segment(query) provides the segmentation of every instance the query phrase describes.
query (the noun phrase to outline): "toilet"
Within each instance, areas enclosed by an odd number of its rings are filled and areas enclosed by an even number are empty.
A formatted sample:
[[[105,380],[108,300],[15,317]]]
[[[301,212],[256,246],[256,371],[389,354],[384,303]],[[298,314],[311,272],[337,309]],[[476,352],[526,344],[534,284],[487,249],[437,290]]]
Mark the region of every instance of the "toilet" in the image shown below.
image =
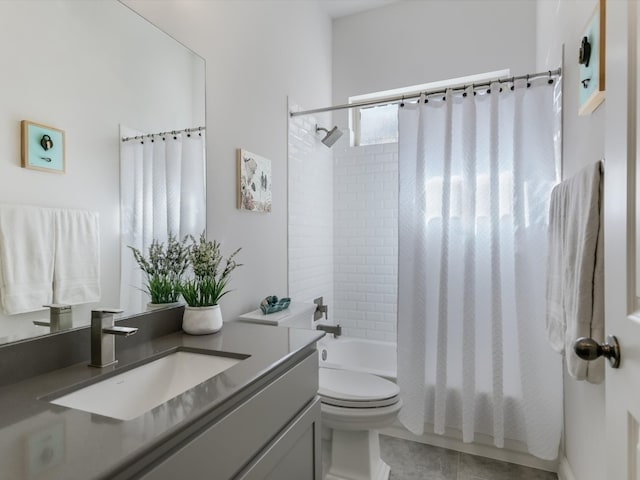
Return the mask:
[[[398,387],[395,383],[372,374],[319,367],[319,389],[318,394],[320,398],[323,428],[331,437],[331,452],[325,480],[387,480],[391,469],[380,457],[378,430],[392,425],[402,405]],[[292,303],[287,310],[269,315],[264,315],[259,309],[240,316],[239,321],[300,328],[313,329],[313,320],[314,304]]]
[[[331,459],[325,480],[387,480],[391,469],[380,457],[379,439],[377,430],[389,426],[393,423],[402,404],[400,399],[398,386],[391,381],[369,374],[344,370],[331,369],[319,367],[319,396],[321,400],[322,421],[324,426],[331,430]]]

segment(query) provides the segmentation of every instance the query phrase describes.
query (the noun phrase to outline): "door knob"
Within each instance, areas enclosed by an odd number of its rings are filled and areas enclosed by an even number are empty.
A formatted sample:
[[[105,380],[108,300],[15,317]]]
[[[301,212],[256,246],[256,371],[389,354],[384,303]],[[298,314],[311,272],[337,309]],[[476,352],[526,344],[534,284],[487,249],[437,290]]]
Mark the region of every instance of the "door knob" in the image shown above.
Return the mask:
[[[584,360],[591,361],[603,356],[608,359],[612,368],[619,368],[620,362],[620,348],[616,336],[609,335],[607,336],[606,343],[600,344],[591,338],[585,337],[578,338],[573,344],[573,348],[577,356]]]

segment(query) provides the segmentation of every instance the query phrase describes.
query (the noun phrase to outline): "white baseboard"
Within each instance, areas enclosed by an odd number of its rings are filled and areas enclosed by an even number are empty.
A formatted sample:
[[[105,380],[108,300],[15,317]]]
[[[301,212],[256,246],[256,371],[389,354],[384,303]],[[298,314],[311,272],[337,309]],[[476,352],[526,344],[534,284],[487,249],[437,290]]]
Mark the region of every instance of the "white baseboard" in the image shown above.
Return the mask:
[[[558,461],[551,461],[543,460],[522,451],[507,448],[498,448],[489,443],[482,443],[478,442],[470,443],[466,443],[452,435],[441,435],[426,433],[420,436],[412,434],[397,421],[392,426],[380,431],[381,434],[395,437],[461,452],[516,464],[547,471],[554,472],[559,472]],[[567,470],[571,476],[559,476],[559,480],[575,480],[570,469],[565,457],[562,456]]]
[[[559,480],[576,480],[566,456],[562,455],[559,463],[558,472],[558,476]]]

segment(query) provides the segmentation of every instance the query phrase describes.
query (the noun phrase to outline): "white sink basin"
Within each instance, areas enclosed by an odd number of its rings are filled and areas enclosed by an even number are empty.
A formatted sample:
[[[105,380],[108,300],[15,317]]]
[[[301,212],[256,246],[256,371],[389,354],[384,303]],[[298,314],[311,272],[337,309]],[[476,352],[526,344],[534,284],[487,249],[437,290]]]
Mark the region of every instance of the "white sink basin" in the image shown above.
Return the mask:
[[[174,397],[239,363],[241,359],[182,351],[178,351],[158,359],[50,401],[54,404],[122,420],[130,420],[164,403]]]

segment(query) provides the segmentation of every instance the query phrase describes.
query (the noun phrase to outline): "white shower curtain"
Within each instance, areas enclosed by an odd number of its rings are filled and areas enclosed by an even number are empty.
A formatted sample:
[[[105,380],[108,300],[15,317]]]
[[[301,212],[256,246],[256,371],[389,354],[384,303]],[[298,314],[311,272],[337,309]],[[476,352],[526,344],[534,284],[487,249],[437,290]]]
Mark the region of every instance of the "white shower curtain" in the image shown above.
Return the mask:
[[[459,434],[465,442],[490,439],[497,447],[509,446],[525,450],[545,460],[557,457],[562,425],[562,358],[552,351],[545,340],[544,300],[548,205],[550,190],[557,181],[558,161],[554,142],[558,118],[554,106],[554,89],[544,79],[527,88],[519,83],[513,91],[494,83],[489,94],[455,94],[399,108],[399,170],[400,184],[399,213],[398,361],[398,381],[404,403],[399,419],[413,432],[421,435],[426,427],[438,434]]]
[[[205,230],[206,219],[205,166],[204,136],[194,132],[189,136],[185,133],[155,137],[153,143],[150,139],[121,142],[120,163],[121,217],[121,272],[120,295],[121,308],[130,313],[143,312],[150,297],[144,292],[144,278],[128,246],[134,247],[145,253],[154,238],[166,244],[170,232],[181,239],[188,234],[196,236]],[[126,136],[141,135],[141,132],[132,132],[127,129]]]

